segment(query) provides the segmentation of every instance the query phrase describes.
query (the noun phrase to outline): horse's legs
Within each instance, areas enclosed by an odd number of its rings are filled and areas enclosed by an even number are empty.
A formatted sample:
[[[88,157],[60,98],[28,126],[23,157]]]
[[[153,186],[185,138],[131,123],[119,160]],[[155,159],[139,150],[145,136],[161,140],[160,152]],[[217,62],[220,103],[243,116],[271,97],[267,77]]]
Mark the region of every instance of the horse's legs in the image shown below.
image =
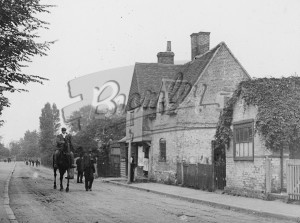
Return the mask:
[[[56,173],[57,169],[55,167],[54,169],[54,189],[56,189],[57,188],[56,183],[56,178],[57,174]]]
[[[63,183],[62,185],[63,179],[63,175],[64,175],[60,170],[60,191],[64,190],[63,189]]]
[[[67,183],[66,192],[69,192],[69,178],[67,178]]]
[[[69,190],[69,173],[70,169],[67,169],[66,171],[67,177],[66,177],[67,179],[67,183],[66,192],[70,191]]]

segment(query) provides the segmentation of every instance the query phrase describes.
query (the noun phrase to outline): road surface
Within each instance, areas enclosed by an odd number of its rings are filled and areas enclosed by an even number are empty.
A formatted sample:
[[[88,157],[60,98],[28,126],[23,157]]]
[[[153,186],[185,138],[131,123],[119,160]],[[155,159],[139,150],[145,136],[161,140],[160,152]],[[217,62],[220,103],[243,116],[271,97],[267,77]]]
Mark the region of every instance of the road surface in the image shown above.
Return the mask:
[[[157,222],[171,223],[176,222],[234,222],[238,223],[247,222],[288,222],[281,220],[236,212],[230,210],[220,209],[167,197],[160,195],[101,182],[100,178],[94,182],[93,191],[85,191],[84,184],[78,184],[73,179],[70,184],[70,192],[61,191],[53,189],[53,175],[52,170],[44,167],[34,167],[25,165],[23,162],[18,162],[12,175],[9,188],[10,206],[14,213],[18,222],[42,223],[66,222],[70,222],[74,223],[79,222],[128,222],[132,223]],[[1,190],[2,193],[2,183],[6,177],[5,173],[9,174],[7,163],[0,163],[0,169],[8,169],[4,174],[0,174]],[[0,209],[1,216],[3,214]],[[63,183],[66,184],[66,179]]]

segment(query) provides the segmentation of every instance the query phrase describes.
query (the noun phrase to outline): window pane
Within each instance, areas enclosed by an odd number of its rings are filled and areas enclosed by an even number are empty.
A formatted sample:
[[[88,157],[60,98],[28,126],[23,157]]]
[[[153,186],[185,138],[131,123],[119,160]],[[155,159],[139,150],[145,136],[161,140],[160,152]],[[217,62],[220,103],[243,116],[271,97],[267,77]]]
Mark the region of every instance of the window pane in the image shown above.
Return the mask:
[[[239,129],[239,142],[242,142],[243,140],[243,133],[242,129]]]
[[[246,157],[247,156],[248,158],[249,154],[249,143],[245,143],[245,147],[244,156]]]
[[[239,144],[241,145],[240,148],[240,157],[244,157],[244,143]]]
[[[249,127],[248,132],[249,130],[249,140],[250,142],[253,137],[252,131],[252,127]]]
[[[161,139],[160,142],[160,155],[159,159],[162,161],[165,161],[166,159],[166,141],[165,139]]]
[[[240,142],[239,133],[239,129],[237,129],[236,132],[235,136],[236,134],[236,143]]]
[[[244,136],[243,134],[243,140],[244,142],[248,142],[249,141],[248,137],[249,139],[248,134],[248,128],[243,128],[243,132]]]
[[[240,147],[240,144],[236,144],[236,157],[237,157],[241,156],[239,154]]]
[[[249,156],[251,156],[252,158],[253,154],[253,144],[251,141],[249,144]]]

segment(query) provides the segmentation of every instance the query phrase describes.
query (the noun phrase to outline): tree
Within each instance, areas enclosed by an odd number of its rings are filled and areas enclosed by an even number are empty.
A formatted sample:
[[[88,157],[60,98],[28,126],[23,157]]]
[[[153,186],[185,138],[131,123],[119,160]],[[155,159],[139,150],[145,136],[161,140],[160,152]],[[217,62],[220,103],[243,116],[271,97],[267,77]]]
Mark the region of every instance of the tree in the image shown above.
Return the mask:
[[[21,146],[19,142],[20,141],[11,141],[9,144],[10,151],[12,156],[17,156],[21,154]]]
[[[59,114],[59,110],[58,110],[56,105],[54,103],[51,108],[50,103],[46,103],[42,111],[40,118],[40,132],[39,145],[41,149],[41,153],[50,154],[52,154],[54,145],[55,138],[60,126],[59,121],[60,121]]]
[[[75,149],[81,146],[86,149],[89,148],[94,149],[92,148],[97,148],[98,141],[101,141],[103,145],[107,145],[110,141],[114,141],[119,140],[125,136],[126,132],[126,121],[125,114],[121,113],[117,113],[113,115],[102,116],[102,118],[96,118],[95,110],[90,106],[86,106],[81,108],[77,111],[72,114],[71,117],[78,117],[78,114],[80,114],[80,128],[79,126],[77,120],[68,124],[71,129],[75,135],[73,137],[73,144]]]
[[[0,157],[9,157],[10,153],[9,149],[5,147],[1,142],[0,145]]]
[[[0,0],[0,116],[4,107],[9,107],[10,105],[8,98],[3,95],[5,92],[26,91],[25,89],[15,86],[20,84],[25,85],[31,82],[43,83],[43,81],[48,79],[35,75],[28,75],[23,72],[22,68],[27,67],[33,56],[39,55],[40,56],[45,56],[49,46],[54,42],[37,42],[37,40],[40,36],[36,33],[39,29],[47,29],[48,23],[37,18],[38,13],[49,13],[48,8],[52,6],[40,4],[40,0]],[[3,120],[1,120],[0,125],[3,125]]]
[[[39,134],[35,131],[30,132],[32,131],[27,130],[24,135],[24,137],[20,144],[20,145],[22,149],[22,156],[25,157],[38,157],[40,156],[39,145]]]

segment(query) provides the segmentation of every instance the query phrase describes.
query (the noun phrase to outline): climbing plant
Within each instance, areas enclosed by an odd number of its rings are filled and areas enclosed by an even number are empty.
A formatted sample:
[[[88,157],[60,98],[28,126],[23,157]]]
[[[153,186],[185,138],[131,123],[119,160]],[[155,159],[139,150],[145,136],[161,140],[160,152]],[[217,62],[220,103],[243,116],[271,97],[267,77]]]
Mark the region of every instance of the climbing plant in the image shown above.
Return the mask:
[[[265,146],[270,150],[277,151],[283,146],[291,143],[300,137],[300,77],[288,77],[286,78],[261,78],[244,81],[239,84],[233,95],[223,110],[220,115],[215,137],[217,145],[224,145],[229,146],[230,141],[232,138],[232,130],[230,127],[232,122],[234,107],[239,99],[244,100],[244,110],[250,105],[257,107],[257,114],[255,120],[255,132],[257,132],[261,135],[265,142]]]

